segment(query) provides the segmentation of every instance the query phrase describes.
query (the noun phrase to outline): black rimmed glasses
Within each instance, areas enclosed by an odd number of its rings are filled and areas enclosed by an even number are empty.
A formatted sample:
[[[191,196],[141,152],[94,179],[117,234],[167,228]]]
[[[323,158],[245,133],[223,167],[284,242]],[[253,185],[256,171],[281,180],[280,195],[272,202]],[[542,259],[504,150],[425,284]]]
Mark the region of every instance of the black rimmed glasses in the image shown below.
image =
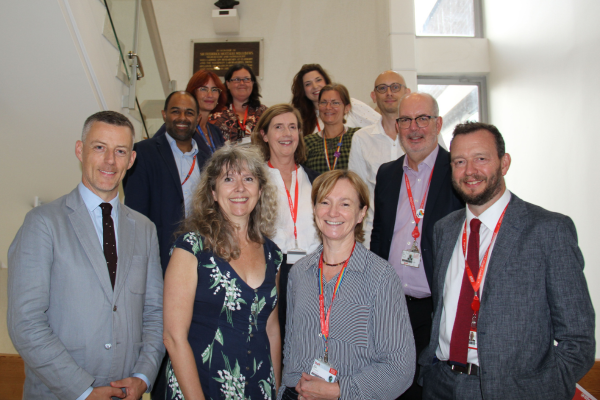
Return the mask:
[[[208,93],[209,91],[214,94],[219,94],[223,91],[220,88],[216,87],[214,87],[210,88],[206,86],[197,87],[199,88],[197,89],[204,93]]]
[[[399,83],[393,83],[389,85],[383,84],[382,84],[375,86],[375,90],[379,93],[384,95],[387,91],[389,87],[390,88],[392,93],[396,93],[400,91],[401,90],[403,86],[406,87],[406,86],[401,84]]]
[[[237,77],[229,80],[229,82],[231,82],[237,84],[242,83],[242,82],[247,84],[248,83],[252,82],[252,81],[251,77],[247,77],[241,78]]]
[[[405,129],[409,128],[414,120],[419,128],[425,128],[429,126],[431,119],[439,118],[437,116],[422,115],[415,118],[402,117],[395,119],[401,129]]]

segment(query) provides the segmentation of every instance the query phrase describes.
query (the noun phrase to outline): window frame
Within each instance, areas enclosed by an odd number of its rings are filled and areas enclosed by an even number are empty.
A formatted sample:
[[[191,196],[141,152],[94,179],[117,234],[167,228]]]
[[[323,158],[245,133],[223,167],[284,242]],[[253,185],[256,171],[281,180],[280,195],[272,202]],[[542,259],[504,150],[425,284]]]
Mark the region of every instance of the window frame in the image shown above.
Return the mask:
[[[483,8],[483,4],[482,0],[473,0],[474,24],[474,36],[466,36],[444,35],[417,35],[415,30],[415,34],[417,38],[484,38]],[[413,0],[414,2],[419,0]]]

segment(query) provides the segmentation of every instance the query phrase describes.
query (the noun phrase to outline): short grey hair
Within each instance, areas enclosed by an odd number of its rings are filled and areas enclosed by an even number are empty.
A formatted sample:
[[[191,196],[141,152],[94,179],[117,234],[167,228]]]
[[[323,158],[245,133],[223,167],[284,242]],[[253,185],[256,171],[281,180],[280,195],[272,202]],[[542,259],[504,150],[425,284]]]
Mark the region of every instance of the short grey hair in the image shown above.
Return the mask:
[[[85,142],[87,135],[95,122],[101,122],[112,125],[117,126],[123,126],[129,128],[132,135],[133,142],[135,139],[135,133],[134,128],[132,124],[128,118],[124,115],[118,112],[112,111],[101,111],[94,114],[87,118],[84,124],[81,137],[81,141]]]
[[[403,96],[400,101],[400,105],[406,98],[411,97],[417,95],[427,97],[431,99],[432,105],[432,113],[435,117],[439,116],[439,106],[436,99],[430,94],[429,93],[421,92],[417,92],[419,91],[415,92],[409,93]]]

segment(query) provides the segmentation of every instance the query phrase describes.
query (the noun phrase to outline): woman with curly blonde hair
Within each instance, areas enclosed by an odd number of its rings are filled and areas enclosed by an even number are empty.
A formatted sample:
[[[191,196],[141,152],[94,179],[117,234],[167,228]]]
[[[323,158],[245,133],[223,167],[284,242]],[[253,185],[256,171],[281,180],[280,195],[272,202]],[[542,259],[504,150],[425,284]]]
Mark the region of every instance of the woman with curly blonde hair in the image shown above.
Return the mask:
[[[183,224],[183,234],[176,240],[165,276],[164,303],[164,342],[170,358],[167,368],[167,398],[183,399],[224,398],[228,399],[247,398],[274,399],[280,382],[281,346],[277,308],[276,275],[282,259],[282,251],[268,238],[274,235],[273,227],[277,216],[277,192],[268,179],[268,175],[261,155],[257,149],[244,146],[225,146],[214,153],[202,173],[202,178],[194,195],[192,212]]]

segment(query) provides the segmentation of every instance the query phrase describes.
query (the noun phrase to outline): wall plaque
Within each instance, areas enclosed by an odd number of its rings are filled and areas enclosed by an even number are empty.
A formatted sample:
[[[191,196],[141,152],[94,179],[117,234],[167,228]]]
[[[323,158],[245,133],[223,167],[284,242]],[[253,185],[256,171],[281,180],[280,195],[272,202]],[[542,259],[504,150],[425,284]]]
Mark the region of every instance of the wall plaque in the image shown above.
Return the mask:
[[[193,73],[201,69],[212,71],[222,78],[228,69],[234,64],[239,63],[245,63],[251,67],[256,76],[260,76],[260,42],[245,41],[239,42],[233,42],[228,41],[224,42],[195,42],[193,45]]]

